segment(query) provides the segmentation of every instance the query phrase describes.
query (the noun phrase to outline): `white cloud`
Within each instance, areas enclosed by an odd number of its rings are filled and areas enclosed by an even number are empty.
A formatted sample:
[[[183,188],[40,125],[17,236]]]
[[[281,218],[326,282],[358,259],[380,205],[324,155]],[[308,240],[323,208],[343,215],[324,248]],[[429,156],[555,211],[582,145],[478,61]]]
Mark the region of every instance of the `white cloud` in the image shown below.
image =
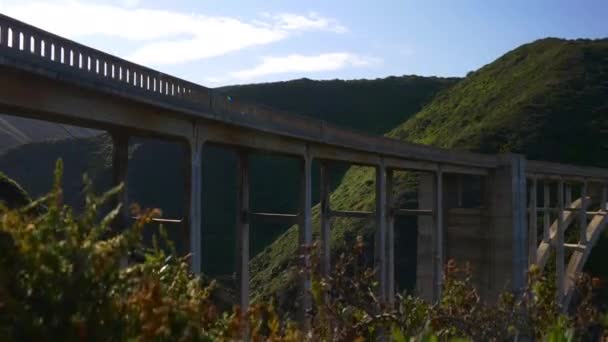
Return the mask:
[[[230,74],[230,78],[247,81],[258,77],[275,74],[290,73],[304,73],[339,70],[348,67],[357,67],[368,66],[381,63],[382,61],[376,58],[365,57],[346,52],[335,52],[309,56],[293,54],[283,57],[264,57],[261,63],[253,68],[232,72]]]
[[[268,44],[282,40],[297,32],[314,31],[345,32],[346,28],[340,25],[333,19],[323,17],[313,12],[303,15],[288,13],[264,15],[262,20],[245,21],[237,18],[221,16],[210,16],[173,11],[142,8],[139,0],[122,0],[120,5],[110,5],[80,0],[49,0],[45,1],[11,0],[0,0],[0,12],[60,35],[75,39],[90,36],[106,36],[133,41],[134,49],[128,59],[147,65],[161,65],[182,63],[222,55],[250,47]]]
[[[306,31],[309,30],[326,30],[338,33],[343,33],[348,31],[347,28],[337,23],[334,19],[322,17],[315,12],[311,12],[306,16],[298,15],[290,13],[282,13],[274,15],[270,14],[267,14],[268,17],[276,21],[278,27],[288,30]]]

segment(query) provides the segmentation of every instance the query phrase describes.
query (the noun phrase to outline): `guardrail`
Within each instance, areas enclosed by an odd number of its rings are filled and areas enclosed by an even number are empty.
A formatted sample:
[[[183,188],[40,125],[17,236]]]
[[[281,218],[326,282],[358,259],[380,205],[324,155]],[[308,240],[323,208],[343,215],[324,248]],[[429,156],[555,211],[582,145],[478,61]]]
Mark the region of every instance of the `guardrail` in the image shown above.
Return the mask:
[[[7,16],[0,14],[0,48],[5,55],[16,56],[22,61],[31,61],[35,65],[43,64],[50,69],[59,72],[67,72],[101,85],[105,85],[135,95],[141,95],[174,103],[194,105],[196,108],[209,107],[210,97],[210,89],[196,84],[125,60],[50,33]]]

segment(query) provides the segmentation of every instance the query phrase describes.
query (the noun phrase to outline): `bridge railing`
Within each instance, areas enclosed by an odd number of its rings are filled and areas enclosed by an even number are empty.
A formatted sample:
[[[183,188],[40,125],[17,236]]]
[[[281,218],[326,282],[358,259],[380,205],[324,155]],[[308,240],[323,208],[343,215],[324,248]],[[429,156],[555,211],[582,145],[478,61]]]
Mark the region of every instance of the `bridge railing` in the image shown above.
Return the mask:
[[[133,63],[42,30],[7,16],[0,14],[0,48],[3,56],[9,56],[18,57],[21,64],[26,61],[32,62],[32,68],[38,68],[42,65],[48,70],[56,71],[56,77],[65,77],[66,73],[88,80],[94,84],[107,87],[113,91],[151,98],[182,105],[189,104],[198,109],[209,107],[210,95],[209,89],[191,82]]]

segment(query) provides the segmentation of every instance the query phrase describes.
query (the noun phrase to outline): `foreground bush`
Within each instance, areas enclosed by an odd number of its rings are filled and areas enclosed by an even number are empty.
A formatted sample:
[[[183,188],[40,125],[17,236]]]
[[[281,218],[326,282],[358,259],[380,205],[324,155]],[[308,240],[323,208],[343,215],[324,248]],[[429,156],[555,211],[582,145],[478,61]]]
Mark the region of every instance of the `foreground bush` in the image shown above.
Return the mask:
[[[510,340],[520,337],[545,337],[552,342],[587,337],[591,327],[598,324],[599,315],[590,303],[591,289],[587,277],[580,280],[580,303],[572,316],[566,317],[555,301],[553,282],[531,269],[529,286],[520,297],[505,293],[497,305],[489,306],[481,302],[470,280],[470,270],[460,268],[451,260],[445,272],[443,297],[435,306],[408,295],[399,296],[394,308],[377,301],[375,273],[359,261],[366,246],[361,239],[351,252],[336,259],[332,278],[322,278],[318,273],[314,246],[308,249],[312,267],[295,271],[312,273],[313,310],[307,315],[311,327],[305,334],[293,322],[281,318],[271,303],[256,303],[244,314],[238,309],[220,310],[214,297],[217,287],[216,282],[205,282],[189,273],[188,257],[177,257],[167,239],[169,253],[156,246],[144,248],[141,237],[144,229],[161,211],[132,208],[134,216],[139,217],[132,227],[118,232],[111,226],[119,219],[120,205],[100,218],[101,208],[120,191],[120,186],[98,197],[87,189],[84,211],[78,215],[62,203],[61,178],[61,163],[57,165],[54,188],[48,195],[18,210],[0,206],[0,340],[15,341],[209,341],[241,340],[245,334],[253,341],[341,341],[372,340],[381,335],[394,341],[425,340],[464,338],[478,340]],[[138,263],[132,261],[134,255],[143,256]]]

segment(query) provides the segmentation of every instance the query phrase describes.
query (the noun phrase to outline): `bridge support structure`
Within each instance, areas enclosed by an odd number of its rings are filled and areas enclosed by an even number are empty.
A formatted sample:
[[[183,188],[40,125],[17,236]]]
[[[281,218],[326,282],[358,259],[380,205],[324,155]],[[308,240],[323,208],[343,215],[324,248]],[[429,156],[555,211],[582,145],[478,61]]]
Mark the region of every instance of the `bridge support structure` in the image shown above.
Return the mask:
[[[423,174],[419,178],[418,203],[420,207],[434,207],[435,211],[432,216],[422,216],[418,218],[418,260],[416,289],[419,295],[430,301],[436,301],[440,298],[443,284],[443,274],[447,260],[453,259],[460,267],[467,263],[472,269],[474,282],[482,298],[494,301],[507,283],[515,292],[524,287],[526,282],[528,231],[527,233],[525,160],[522,155],[501,155],[500,165],[481,176],[480,207],[462,208],[462,193],[463,185],[461,175],[444,173],[440,170],[433,174]]]
[[[202,270],[202,242],[201,238],[202,222],[202,152],[205,139],[202,125],[193,122],[192,129],[192,134],[188,140],[188,154],[187,158],[188,164],[186,170],[186,185],[187,189],[186,194],[186,207],[189,211],[187,218],[187,227],[189,227],[189,233],[188,237],[190,249],[190,259],[191,271],[195,274],[200,274]]]
[[[112,181],[114,186],[117,186],[122,183],[123,184],[123,188],[119,195],[117,196],[115,205],[121,203],[122,205],[121,211],[116,223],[116,229],[123,229],[128,223],[128,195],[127,182],[129,155],[129,135],[122,132],[112,132],[111,136],[113,144],[112,153]]]

